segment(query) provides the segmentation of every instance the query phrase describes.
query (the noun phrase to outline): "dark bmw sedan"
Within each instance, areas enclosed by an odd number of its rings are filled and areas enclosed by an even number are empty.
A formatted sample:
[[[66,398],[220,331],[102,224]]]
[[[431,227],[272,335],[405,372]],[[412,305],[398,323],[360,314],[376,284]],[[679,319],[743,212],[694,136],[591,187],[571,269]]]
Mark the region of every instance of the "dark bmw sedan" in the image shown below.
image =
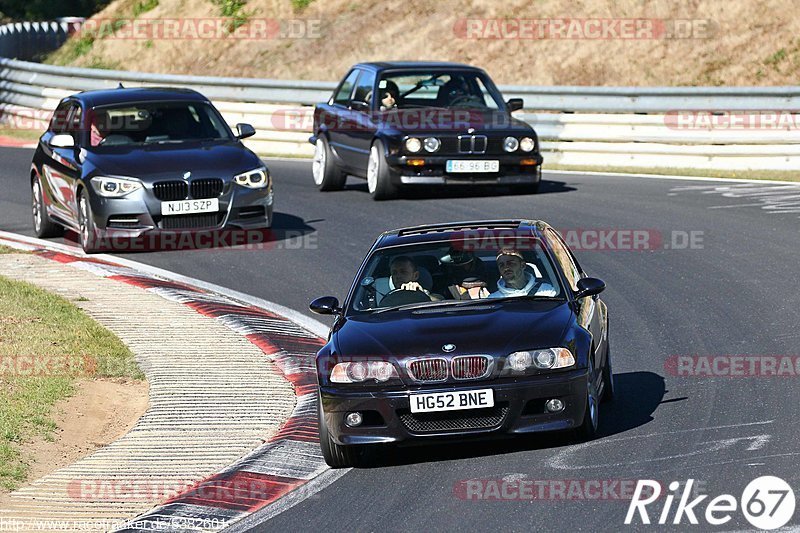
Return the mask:
[[[453,63],[411,62],[382,62],[356,64],[342,80],[327,103],[316,105],[311,143],[316,145],[312,173],[317,187],[322,191],[339,190],[344,186],[348,174],[366,179],[369,191],[375,200],[393,198],[405,187],[453,184],[470,185],[508,185],[522,192],[535,192],[540,186],[542,160],[537,135],[530,125],[513,117],[510,113],[523,107],[522,99],[504,100],[489,76],[479,68]]]
[[[541,221],[501,220],[411,227],[384,233],[376,241],[359,270],[349,294],[341,305],[335,297],[321,297],[310,304],[311,311],[335,316],[328,342],[318,353],[316,362],[319,385],[319,436],[324,457],[331,467],[356,465],[365,445],[407,444],[571,430],[581,440],[592,439],[598,427],[600,402],[610,400],[614,393],[606,305],[598,296],[606,286],[601,280],[587,276],[556,230]]]
[[[65,98],[58,106],[48,129],[42,136],[31,165],[32,209],[35,232],[40,237],[58,236],[66,228],[76,231],[86,252],[106,250],[109,235],[115,239],[134,238],[149,234],[213,230],[231,227],[246,229],[262,229],[271,227],[273,208],[272,182],[266,165],[240,141],[256,133],[250,124],[239,124],[235,135],[206,97],[194,91],[168,88],[120,88],[85,92]]]

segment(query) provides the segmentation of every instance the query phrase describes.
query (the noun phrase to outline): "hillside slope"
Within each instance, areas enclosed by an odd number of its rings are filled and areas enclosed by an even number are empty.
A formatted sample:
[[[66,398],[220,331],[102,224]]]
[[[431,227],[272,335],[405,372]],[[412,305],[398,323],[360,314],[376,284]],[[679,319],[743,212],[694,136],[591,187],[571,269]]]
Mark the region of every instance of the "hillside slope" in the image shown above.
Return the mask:
[[[50,63],[167,73],[320,80],[337,80],[352,63],[368,60],[409,59],[453,60],[484,66],[499,84],[562,85],[796,85],[800,66],[800,17],[795,16],[797,0],[687,0],[680,2],[632,0],[581,0],[570,2],[551,0],[508,0],[502,3],[490,0],[373,2],[338,0],[310,0],[249,0],[242,6],[243,0],[116,0],[93,18],[108,21],[114,18],[195,21],[217,18],[223,13],[244,16],[252,27],[257,19],[270,19],[271,28],[294,22],[313,37],[236,39],[230,37],[197,39],[125,38],[122,29],[117,35],[94,39],[77,36],[49,58]],[[641,19],[656,29],[640,34],[657,38],[615,39],[613,29],[597,38],[573,38],[594,31],[603,19]],[[548,39],[515,39],[515,24],[530,19],[550,19],[549,29],[567,19],[577,19],[567,34],[555,29]],[[677,26],[695,32],[690,38],[658,38],[659,31]]]

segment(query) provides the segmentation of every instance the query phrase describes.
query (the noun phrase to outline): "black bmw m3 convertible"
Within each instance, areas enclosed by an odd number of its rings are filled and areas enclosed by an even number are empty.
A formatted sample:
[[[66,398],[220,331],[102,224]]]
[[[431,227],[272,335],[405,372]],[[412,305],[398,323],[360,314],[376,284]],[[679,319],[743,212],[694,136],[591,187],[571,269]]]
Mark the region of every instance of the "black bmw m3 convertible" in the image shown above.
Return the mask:
[[[309,305],[313,312],[335,316],[328,342],[316,355],[320,397],[319,433],[322,450],[328,464],[339,468],[356,464],[363,446],[526,434],[553,431],[572,431],[582,440],[593,438],[599,423],[599,403],[613,398],[614,386],[609,345],[607,305],[597,296],[606,286],[600,279],[588,277],[555,229],[541,221],[501,220],[418,226],[386,232],[379,237],[365,259],[343,304],[331,296],[318,298]]]
[[[482,69],[454,63],[407,62],[383,62],[356,64],[342,80],[327,103],[319,104],[315,107],[313,133],[309,140],[315,147],[312,174],[317,187],[324,191],[342,189],[348,175],[366,178],[370,194],[377,200],[393,198],[405,187],[453,184],[470,185],[507,185],[524,192],[535,192],[540,184],[542,158],[536,133],[530,125],[513,117],[510,113],[523,107],[522,99],[505,100],[489,77]]]

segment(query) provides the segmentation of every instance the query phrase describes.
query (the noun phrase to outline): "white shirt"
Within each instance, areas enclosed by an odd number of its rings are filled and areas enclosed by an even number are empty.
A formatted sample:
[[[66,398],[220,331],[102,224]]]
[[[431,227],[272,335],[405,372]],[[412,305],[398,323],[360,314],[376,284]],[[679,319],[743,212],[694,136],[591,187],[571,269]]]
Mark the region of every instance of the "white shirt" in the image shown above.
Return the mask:
[[[530,294],[536,284],[536,279],[530,272],[525,272],[526,279],[528,280],[524,288],[518,289],[507,287],[504,279],[500,278],[498,282],[498,290],[490,295],[489,298],[499,298],[525,296]],[[543,281],[532,294],[542,296],[556,296],[557,292],[553,286]]]

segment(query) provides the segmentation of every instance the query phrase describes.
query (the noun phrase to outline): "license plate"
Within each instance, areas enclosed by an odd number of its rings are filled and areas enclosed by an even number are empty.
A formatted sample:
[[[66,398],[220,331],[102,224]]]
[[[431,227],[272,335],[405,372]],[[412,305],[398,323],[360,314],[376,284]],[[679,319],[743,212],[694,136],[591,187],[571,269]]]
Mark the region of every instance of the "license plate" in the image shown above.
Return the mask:
[[[491,389],[449,392],[442,393],[416,394],[410,396],[411,412],[416,413],[446,411],[494,407],[493,390]]]
[[[448,160],[446,163],[446,171],[453,173],[484,173],[499,172],[499,160]]]
[[[198,213],[219,212],[219,199],[213,198],[214,199],[192,200],[170,201],[161,203],[161,212],[162,216]]]

